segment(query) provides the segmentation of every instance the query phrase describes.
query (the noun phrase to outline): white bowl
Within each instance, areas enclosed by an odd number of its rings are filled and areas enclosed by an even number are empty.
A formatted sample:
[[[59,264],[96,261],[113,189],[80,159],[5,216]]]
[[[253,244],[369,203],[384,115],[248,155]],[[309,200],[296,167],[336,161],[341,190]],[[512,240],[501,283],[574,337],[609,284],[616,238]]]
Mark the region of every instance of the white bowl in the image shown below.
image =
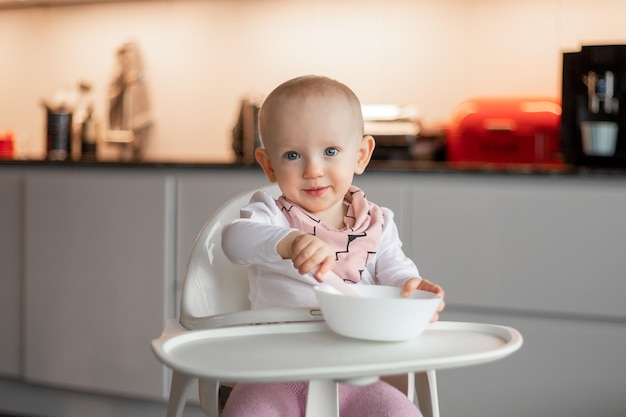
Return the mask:
[[[324,317],[329,327],[336,333],[353,338],[383,341],[403,341],[415,339],[427,328],[442,298],[433,293],[420,290],[415,291],[408,298],[402,297],[400,288],[396,287],[377,285],[356,285],[350,286],[360,293],[359,297],[355,296],[343,295],[329,285],[320,285],[313,288]]]

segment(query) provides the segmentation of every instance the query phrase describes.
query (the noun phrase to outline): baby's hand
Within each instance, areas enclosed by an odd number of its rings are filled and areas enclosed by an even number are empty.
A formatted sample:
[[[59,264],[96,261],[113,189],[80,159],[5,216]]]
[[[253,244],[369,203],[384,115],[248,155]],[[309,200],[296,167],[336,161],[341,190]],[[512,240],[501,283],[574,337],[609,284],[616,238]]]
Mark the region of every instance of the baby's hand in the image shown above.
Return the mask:
[[[336,261],[334,251],[322,240],[312,235],[302,232],[295,231],[288,234],[278,245],[278,253],[285,259],[291,259],[295,268],[303,275],[309,273],[313,273],[313,276],[320,282],[322,282],[321,278],[334,267]]]
[[[415,290],[422,290],[432,292],[443,298],[437,309],[431,321],[432,322],[436,322],[439,318],[439,314],[445,307],[445,302],[443,299],[444,295],[444,291],[440,286],[422,278],[412,278],[406,281],[402,289],[402,296],[407,297]]]

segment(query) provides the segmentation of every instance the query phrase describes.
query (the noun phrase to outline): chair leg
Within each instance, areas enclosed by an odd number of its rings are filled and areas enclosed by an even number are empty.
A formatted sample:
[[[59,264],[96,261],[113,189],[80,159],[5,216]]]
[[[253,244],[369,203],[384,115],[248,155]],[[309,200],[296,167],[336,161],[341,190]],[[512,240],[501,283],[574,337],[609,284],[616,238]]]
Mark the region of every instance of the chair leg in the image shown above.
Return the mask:
[[[439,417],[439,408],[437,388],[436,377],[436,373],[433,369],[428,371],[415,373],[415,386],[420,410],[423,416],[424,417]]]
[[[308,417],[339,417],[338,384],[336,381],[328,380],[310,380],[309,384],[305,416]]]
[[[218,417],[221,413],[219,405],[219,389],[220,385],[219,381],[200,379],[199,382],[199,396],[202,410],[207,417]]]
[[[194,378],[188,375],[174,371],[173,372],[167,411],[167,417],[182,417],[183,412],[186,402],[186,398]]]

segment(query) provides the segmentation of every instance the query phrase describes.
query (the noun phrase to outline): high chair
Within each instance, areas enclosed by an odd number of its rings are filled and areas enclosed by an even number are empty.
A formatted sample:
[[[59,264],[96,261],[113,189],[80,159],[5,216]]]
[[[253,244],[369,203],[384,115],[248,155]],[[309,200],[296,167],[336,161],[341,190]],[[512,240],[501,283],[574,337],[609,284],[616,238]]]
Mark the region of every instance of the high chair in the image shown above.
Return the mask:
[[[318,307],[304,308],[284,308],[251,310],[248,298],[248,280],[246,267],[233,264],[227,259],[221,249],[221,230],[226,223],[239,217],[240,208],[247,204],[252,194],[258,190],[253,190],[234,197],[217,210],[206,223],[197,238],[188,262],[183,285],[180,310],[180,321],[171,319],[166,322],[162,337],[179,332],[235,326],[243,326],[264,323],[275,323],[309,321],[323,321]],[[435,371],[426,371],[398,376],[384,379],[403,391],[410,399],[418,404],[424,417],[439,417]],[[196,378],[174,369],[171,383],[167,417],[181,417],[187,396]],[[200,404],[207,417],[216,417],[220,416],[219,397],[220,381],[211,381],[200,379],[198,384]],[[279,196],[280,192],[276,184],[261,188],[275,197]],[[224,381],[232,384],[237,381]]]

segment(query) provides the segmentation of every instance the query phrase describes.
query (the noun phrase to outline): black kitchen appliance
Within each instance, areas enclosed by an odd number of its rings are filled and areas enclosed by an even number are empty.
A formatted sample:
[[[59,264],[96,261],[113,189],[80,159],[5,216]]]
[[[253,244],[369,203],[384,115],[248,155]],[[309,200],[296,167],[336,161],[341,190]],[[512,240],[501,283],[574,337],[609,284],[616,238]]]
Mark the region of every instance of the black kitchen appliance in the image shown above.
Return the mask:
[[[260,108],[261,100],[257,100],[248,98],[244,98],[241,103],[237,120],[232,132],[232,147],[236,157],[236,162],[245,165],[252,165],[256,164],[255,151],[257,147],[261,146],[260,134],[258,124],[258,115]]]
[[[605,167],[626,167],[626,45],[584,45],[579,52],[567,52],[563,54],[561,146],[566,162],[577,165]]]

